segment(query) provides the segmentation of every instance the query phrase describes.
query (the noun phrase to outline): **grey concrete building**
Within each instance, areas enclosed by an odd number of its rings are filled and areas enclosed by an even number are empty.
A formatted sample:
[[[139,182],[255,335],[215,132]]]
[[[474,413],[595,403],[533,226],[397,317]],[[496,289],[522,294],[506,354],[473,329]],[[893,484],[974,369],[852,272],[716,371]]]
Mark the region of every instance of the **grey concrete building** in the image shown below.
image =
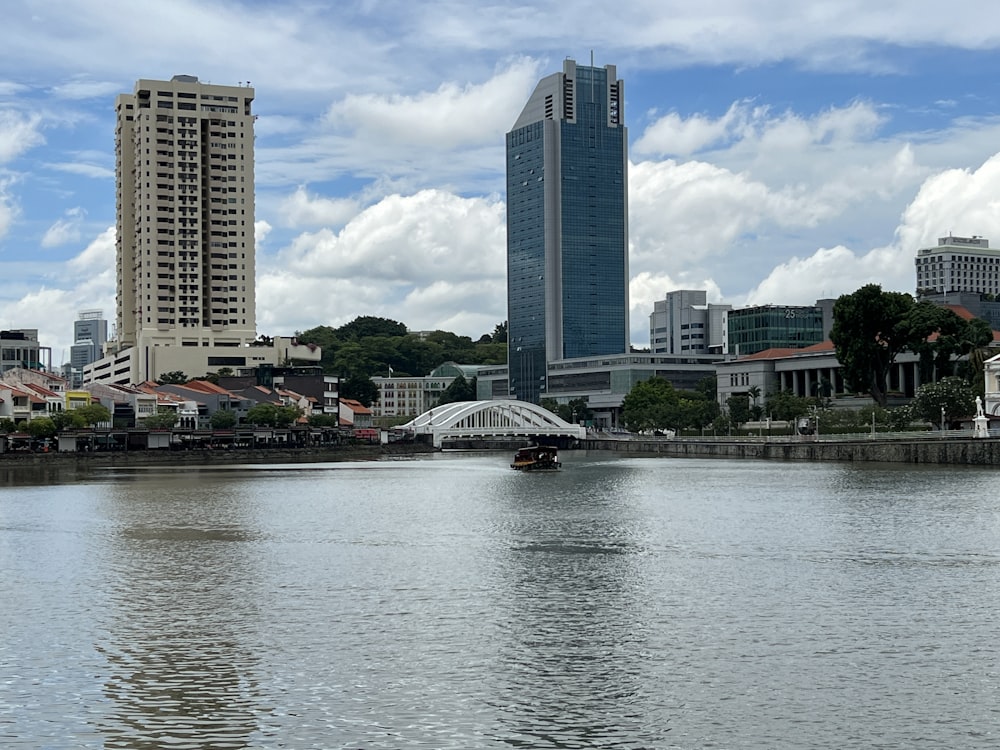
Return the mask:
[[[650,350],[652,354],[721,354],[727,352],[726,312],[733,308],[727,304],[709,304],[705,290],[676,290],[667,293],[664,299],[654,302],[654,309],[650,316]]]

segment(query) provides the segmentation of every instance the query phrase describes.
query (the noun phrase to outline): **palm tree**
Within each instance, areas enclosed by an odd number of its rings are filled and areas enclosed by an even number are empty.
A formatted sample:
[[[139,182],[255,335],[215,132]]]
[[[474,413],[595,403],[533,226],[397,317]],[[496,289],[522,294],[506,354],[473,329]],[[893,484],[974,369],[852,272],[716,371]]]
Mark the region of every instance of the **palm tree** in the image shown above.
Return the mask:
[[[759,420],[762,415],[763,411],[762,407],[758,406],[758,400],[761,395],[761,387],[754,385],[747,389],[747,394],[752,400],[752,405],[750,409],[751,416],[755,420]]]

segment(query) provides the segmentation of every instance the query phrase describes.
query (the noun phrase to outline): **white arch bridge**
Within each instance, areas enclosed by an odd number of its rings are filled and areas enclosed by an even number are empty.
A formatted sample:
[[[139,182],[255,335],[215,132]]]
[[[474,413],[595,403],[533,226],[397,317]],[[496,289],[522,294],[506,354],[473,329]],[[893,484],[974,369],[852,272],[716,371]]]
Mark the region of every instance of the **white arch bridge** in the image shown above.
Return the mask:
[[[583,439],[587,436],[585,427],[568,423],[540,406],[528,402],[513,400],[495,400],[491,401],[459,402],[434,407],[397,429],[408,430],[415,435],[431,435],[434,447],[440,447],[449,440],[500,438],[528,438],[557,437]]]

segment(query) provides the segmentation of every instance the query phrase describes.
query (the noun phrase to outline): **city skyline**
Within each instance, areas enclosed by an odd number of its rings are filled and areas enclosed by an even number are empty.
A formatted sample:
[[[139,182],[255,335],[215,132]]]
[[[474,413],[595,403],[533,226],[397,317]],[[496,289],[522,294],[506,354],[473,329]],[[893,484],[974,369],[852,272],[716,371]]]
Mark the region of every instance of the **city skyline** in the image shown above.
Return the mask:
[[[1000,58],[996,37],[970,2],[914,9],[911,3],[869,8],[845,1],[789,13],[783,2],[761,3],[750,11],[726,1],[708,10],[676,4],[606,6],[586,3],[462,8],[447,4],[334,6],[245,2],[209,7],[189,1],[158,9],[110,4],[88,9],[60,0],[42,7],[11,7],[2,32],[6,74],[0,81],[0,328],[38,328],[57,365],[68,359],[77,312],[100,308],[110,320],[114,306],[114,96],[142,77],[164,79],[187,73],[214,84],[253,85],[257,93],[257,329],[273,337],[321,324],[340,325],[361,314],[391,317],[417,329],[441,328],[477,338],[506,317],[504,139],[536,82],[570,57],[600,66],[613,62],[628,85],[631,341],[645,346],[652,303],[673,288],[705,288],[711,301],[733,304],[807,304],[873,283],[913,293],[915,251],[947,235],[1000,237],[1000,218],[990,204],[1000,184],[1000,124],[993,83]]]

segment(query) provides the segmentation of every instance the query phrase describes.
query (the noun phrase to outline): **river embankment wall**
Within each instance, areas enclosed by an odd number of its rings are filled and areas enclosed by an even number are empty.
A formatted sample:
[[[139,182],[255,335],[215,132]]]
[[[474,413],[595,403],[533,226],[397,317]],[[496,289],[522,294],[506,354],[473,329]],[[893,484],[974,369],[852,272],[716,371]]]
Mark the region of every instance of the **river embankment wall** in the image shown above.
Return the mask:
[[[782,460],[789,461],[821,461],[1000,466],[1000,438],[908,438],[816,441],[730,441],[687,439],[642,440],[582,440],[579,447],[590,450],[609,450],[632,455],[674,457]]]
[[[414,442],[383,445],[356,445],[321,447],[216,450],[147,450],[80,452],[11,452],[0,454],[0,468],[7,469],[23,466],[136,466],[177,465],[184,466],[238,464],[299,463],[319,463],[343,461],[362,461],[435,452],[432,446]]]

